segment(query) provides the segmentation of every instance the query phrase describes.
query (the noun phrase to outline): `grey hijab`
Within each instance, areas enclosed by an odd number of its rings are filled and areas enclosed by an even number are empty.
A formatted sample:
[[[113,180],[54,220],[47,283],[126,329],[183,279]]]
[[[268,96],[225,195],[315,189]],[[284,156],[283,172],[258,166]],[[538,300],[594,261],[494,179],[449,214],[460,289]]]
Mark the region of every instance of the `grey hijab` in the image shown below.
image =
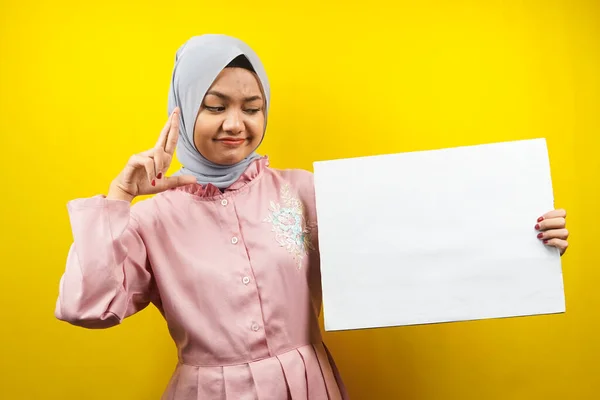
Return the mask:
[[[174,175],[192,175],[196,177],[197,182],[204,185],[210,183],[221,189],[227,188],[241,176],[252,161],[260,157],[255,151],[247,157],[235,165],[218,165],[208,160],[199,152],[194,144],[193,135],[196,118],[206,93],[218,75],[232,60],[241,55],[246,57],[257,74],[265,96],[265,120],[268,113],[268,108],[270,104],[270,88],[268,79],[262,63],[254,51],[246,44],[238,39],[224,35],[213,34],[192,37],[177,50],[169,91],[168,102],[168,110],[169,116],[176,107],[180,107],[181,113],[179,139],[177,146],[177,157],[183,167]]]

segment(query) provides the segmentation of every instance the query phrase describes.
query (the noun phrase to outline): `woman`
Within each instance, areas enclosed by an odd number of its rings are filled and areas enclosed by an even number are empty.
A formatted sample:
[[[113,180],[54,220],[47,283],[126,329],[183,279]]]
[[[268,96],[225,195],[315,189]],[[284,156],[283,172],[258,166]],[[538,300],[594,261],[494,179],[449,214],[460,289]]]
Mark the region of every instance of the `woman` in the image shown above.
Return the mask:
[[[165,318],[178,349],[179,363],[162,398],[167,399],[346,399],[347,395],[332,358],[323,343],[318,324],[321,301],[320,270],[313,179],[309,171],[269,169],[267,158],[254,153],[264,137],[271,90],[263,66],[254,52],[240,40],[222,35],[194,36],[178,50],[169,95],[169,119],[154,148],[133,156],[111,185],[107,195],[75,200],[68,204],[75,244],[70,249],[56,308],[56,317],[76,325],[94,329],[114,326],[153,302]],[[538,221],[541,240],[566,250],[564,212],[557,209]],[[170,178],[165,176],[176,147],[183,169]],[[157,195],[130,206],[136,195]]]

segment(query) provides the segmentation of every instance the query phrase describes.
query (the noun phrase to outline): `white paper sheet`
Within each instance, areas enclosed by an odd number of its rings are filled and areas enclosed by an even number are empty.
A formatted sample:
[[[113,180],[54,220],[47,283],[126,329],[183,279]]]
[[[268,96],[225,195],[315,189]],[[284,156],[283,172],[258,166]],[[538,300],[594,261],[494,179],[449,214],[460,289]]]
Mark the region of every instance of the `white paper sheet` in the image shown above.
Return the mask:
[[[410,153],[316,162],[314,166],[322,276],[325,326],[327,331],[472,320],[565,312],[565,306],[561,262],[558,250],[541,244],[534,227],[538,217],[554,208],[553,194],[547,147],[544,138]]]

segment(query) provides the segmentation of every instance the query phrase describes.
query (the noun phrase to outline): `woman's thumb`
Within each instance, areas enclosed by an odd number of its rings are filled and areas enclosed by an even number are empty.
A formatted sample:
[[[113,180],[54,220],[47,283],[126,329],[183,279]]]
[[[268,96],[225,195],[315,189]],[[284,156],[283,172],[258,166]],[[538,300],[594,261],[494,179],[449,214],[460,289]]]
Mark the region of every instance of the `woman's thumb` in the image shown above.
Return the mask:
[[[181,175],[177,176],[165,177],[166,189],[170,189],[191,184],[196,183],[197,181],[195,177],[191,175]]]

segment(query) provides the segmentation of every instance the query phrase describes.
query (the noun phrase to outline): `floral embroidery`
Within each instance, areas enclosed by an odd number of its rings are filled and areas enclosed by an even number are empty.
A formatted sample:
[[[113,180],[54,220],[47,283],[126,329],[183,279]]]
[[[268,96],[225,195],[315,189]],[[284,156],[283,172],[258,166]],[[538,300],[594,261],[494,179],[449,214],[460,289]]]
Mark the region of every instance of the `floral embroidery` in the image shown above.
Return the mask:
[[[312,227],[306,223],[304,215],[304,208],[302,202],[296,197],[292,195],[289,187],[286,183],[281,189],[280,195],[282,200],[282,204],[270,202],[270,213],[268,217],[263,220],[273,225],[272,232],[275,232],[275,238],[279,245],[286,248],[288,252],[292,254],[299,270],[302,265],[302,260],[309,250],[313,250],[314,248],[311,242],[311,236]]]

